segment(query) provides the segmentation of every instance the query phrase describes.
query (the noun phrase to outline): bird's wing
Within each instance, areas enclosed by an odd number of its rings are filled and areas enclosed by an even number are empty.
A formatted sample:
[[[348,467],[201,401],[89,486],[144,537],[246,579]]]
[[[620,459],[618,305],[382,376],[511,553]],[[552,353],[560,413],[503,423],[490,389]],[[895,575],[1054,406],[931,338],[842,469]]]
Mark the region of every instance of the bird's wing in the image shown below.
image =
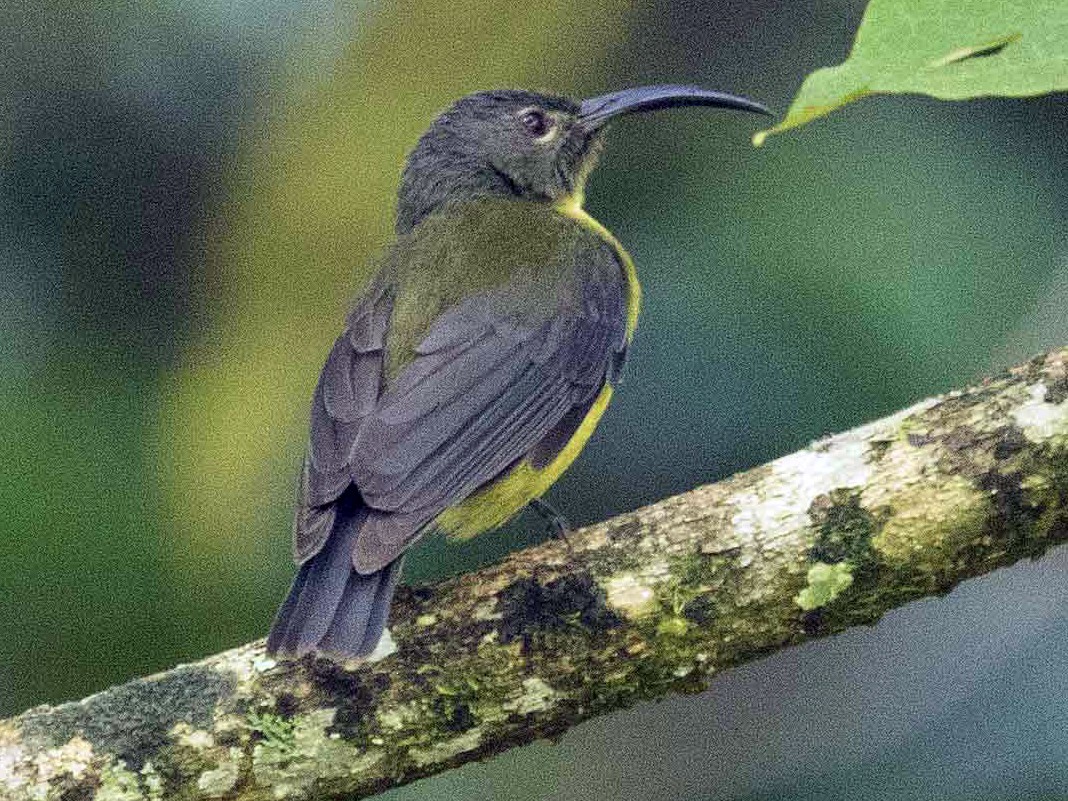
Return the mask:
[[[296,563],[302,564],[321,550],[334,525],[337,499],[352,485],[348,457],[362,421],[375,409],[384,381],[384,345],[392,308],[392,298],[387,288],[375,285],[356,306],[350,315],[345,332],[336,340],[323,368],[312,400],[309,444],[302,468],[293,531],[293,553]]]
[[[552,308],[535,320],[519,321],[500,312],[505,305],[493,292],[473,297],[442,314],[416,349],[416,356],[381,397],[374,411],[363,421],[349,457],[353,480],[372,511],[358,538],[354,561],[359,572],[370,572],[393,560],[419,536],[424,525],[447,507],[454,505],[528,455],[577,407],[585,407],[598,392],[625,345],[625,305],[619,267],[612,252],[598,244],[580,255],[586,262],[579,281],[569,282],[556,297],[545,300]]]

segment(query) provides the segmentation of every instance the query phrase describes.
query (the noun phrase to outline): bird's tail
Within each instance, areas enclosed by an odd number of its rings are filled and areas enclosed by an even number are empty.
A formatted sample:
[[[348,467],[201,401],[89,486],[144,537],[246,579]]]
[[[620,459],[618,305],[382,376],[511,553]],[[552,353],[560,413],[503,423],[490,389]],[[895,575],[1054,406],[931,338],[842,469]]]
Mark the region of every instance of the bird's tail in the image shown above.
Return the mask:
[[[401,572],[403,556],[377,572],[364,575],[353,570],[352,556],[357,535],[366,517],[366,508],[342,503],[331,533],[321,550],[302,565],[285,601],[278,612],[267,641],[267,653],[281,656],[298,657],[313,651],[349,658],[366,656],[375,650],[385,628],[391,601]]]

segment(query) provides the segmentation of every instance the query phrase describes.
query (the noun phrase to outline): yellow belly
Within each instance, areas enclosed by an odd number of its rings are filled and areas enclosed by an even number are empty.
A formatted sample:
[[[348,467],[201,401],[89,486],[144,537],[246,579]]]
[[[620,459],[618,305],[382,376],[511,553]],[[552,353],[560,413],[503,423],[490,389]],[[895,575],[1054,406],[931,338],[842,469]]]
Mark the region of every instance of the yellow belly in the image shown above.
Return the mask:
[[[455,506],[445,510],[434,521],[435,527],[453,537],[468,538],[500,526],[526,506],[529,502],[542,495],[566,470],[585,446],[611,399],[612,387],[606,383],[573,436],[552,462],[539,469],[524,459],[508,472],[476,492]]]

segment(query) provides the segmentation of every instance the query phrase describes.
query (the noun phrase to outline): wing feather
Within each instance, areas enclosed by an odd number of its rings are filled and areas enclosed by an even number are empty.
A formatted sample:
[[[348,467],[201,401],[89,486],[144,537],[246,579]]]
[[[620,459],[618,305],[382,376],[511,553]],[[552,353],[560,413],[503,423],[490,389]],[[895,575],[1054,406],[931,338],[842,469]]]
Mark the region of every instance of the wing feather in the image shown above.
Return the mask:
[[[301,565],[320,551],[329,535],[336,516],[335,503],[352,483],[346,459],[363,419],[374,409],[379,397],[383,380],[385,334],[392,306],[392,296],[383,289],[374,289],[354,308],[345,331],[336,341],[321,372],[312,401],[308,451],[301,469],[300,493],[294,518],[292,537],[293,557]]]

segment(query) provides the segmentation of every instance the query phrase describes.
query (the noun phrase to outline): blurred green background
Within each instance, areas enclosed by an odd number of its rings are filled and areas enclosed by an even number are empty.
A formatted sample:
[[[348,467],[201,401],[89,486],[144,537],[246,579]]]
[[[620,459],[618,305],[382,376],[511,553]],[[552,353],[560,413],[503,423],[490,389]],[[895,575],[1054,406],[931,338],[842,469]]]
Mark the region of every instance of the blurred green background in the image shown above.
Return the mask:
[[[87,3],[5,4],[0,55],[0,665],[0,717],[37,703],[63,701],[264,635],[291,576],[287,533],[310,392],[349,302],[390,233],[393,196],[404,154],[435,114],[459,94],[514,85],[581,96],[646,82],[692,82],[752,95],[782,110],[807,71],[844,59],[864,5],[856,1],[679,3],[553,0],[528,7],[513,3],[158,0],[152,4]],[[590,447],[549,497],[580,524],[712,481],[1068,341],[1068,98],[947,104],[923,99],[873,99],[753,150],[754,121],[741,115],[675,112],[618,122],[589,190],[588,207],[630,248],[644,280],[646,302],[626,381]],[[1068,790],[1068,548],[1018,567],[892,614],[878,626],[788,652],[725,675],[707,695],[647,706],[586,724],[565,737],[385,794],[387,798],[588,799],[1066,798]],[[408,563],[408,580],[426,580],[473,567],[542,537],[538,522],[521,517],[505,533],[458,546],[429,541]]]

